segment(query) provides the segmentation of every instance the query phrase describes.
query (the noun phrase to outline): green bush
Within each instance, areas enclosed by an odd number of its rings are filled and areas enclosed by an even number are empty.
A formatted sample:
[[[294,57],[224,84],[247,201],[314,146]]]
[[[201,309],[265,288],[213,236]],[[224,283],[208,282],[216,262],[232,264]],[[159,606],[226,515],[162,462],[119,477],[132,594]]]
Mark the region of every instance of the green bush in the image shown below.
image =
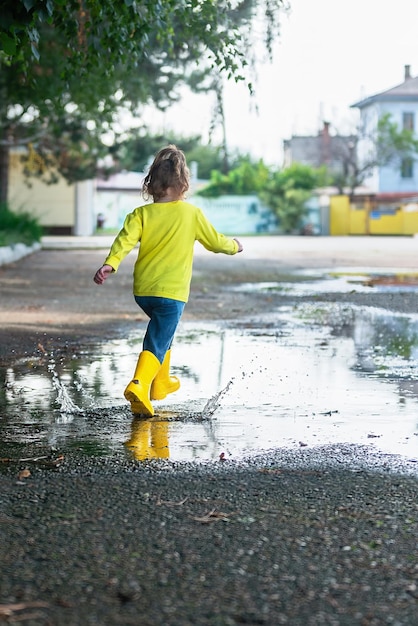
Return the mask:
[[[18,243],[22,243],[27,245],[31,245],[36,242],[40,241],[43,233],[43,230],[37,219],[26,212],[20,212],[16,213],[10,210],[8,206],[4,204],[0,204],[0,246],[7,246]]]

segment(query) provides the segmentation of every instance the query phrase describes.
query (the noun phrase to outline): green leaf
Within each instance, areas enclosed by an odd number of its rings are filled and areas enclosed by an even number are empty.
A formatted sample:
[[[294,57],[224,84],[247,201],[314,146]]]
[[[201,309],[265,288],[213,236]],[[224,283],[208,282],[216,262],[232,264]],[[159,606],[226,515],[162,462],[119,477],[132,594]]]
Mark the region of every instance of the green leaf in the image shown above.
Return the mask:
[[[35,0],[23,0],[23,3],[25,7],[28,12],[33,8],[35,4]]]
[[[189,84],[193,90],[217,95],[220,70],[235,80],[243,79],[251,42],[259,31],[249,27],[256,8],[259,15],[266,15],[264,8],[274,6],[272,24],[276,23],[281,0],[126,0],[119,2],[111,0],[41,0],[8,0],[20,8],[20,21],[0,32],[3,53],[0,58],[3,85],[0,124],[5,130],[11,125],[6,112],[18,108],[32,113],[13,121],[13,134],[23,144],[35,136],[36,149],[47,168],[54,161],[61,175],[72,181],[95,175],[97,158],[106,156],[109,150],[103,143],[103,134],[113,135],[115,155],[120,143],[117,126],[122,107],[141,121],[144,105],[152,105],[164,111],[177,99],[182,86]],[[220,180],[219,186],[235,186],[243,191],[254,183],[246,170],[240,172],[236,179]],[[218,106],[212,127],[223,124],[222,97],[217,97]],[[225,171],[235,166],[230,163],[227,147],[223,145],[220,160]],[[54,176],[36,172],[43,179],[54,180]]]
[[[3,50],[8,56],[12,56],[16,54],[16,43],[15,39],[10,37],[5,33],[3,32],[4,33],[0,33],[0,44],[1,50]]]

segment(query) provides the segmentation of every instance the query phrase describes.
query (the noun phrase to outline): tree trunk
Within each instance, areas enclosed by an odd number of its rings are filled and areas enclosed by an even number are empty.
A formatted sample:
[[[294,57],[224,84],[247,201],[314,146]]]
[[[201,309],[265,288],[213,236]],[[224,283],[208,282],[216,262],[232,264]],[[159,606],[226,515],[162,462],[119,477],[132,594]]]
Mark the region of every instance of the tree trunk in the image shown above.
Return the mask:
[[[8,197],[9,177],[9,145],[2,145],[0,142],[0,209],[7,204]]]
[[[230,171],[228,149],[226,133],[226,123],[224,105],[224,98],[223,87],[221,84],[218,94],[218,100],[219,112],[221,121],[222,133],[223,164],[223,174],[227,175]]]

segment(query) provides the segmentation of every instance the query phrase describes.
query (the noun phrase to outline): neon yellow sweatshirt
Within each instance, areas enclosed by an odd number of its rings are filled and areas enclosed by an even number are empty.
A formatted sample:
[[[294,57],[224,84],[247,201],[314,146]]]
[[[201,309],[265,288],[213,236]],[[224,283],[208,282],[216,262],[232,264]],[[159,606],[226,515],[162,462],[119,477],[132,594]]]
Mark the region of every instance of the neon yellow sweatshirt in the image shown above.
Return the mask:
[[[114,241],[105,262],[116,271],[124,257],[140,242],[138,255],[134,268],[133,295],[164,297],[186,302],[189,296],[192,273],[194,242],[198,241],[209,251],[232,255],[238,253],[238,245],[235,240],[217,232],[199,208],[187,202],[181,200],[163,203],[153,203],[138,207],[125,218],[124,225]]]

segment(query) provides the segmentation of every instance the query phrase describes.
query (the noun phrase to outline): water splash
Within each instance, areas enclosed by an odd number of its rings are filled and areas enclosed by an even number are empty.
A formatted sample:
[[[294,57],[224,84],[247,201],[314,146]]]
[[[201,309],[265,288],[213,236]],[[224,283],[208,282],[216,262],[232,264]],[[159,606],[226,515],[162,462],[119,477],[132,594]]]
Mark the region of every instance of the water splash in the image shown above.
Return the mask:
[[[48,363],[47,369],[52,378],[52,385],[57,394],[54,404],[58,405],[60,414],[66,416],[83,412],[83,410],[74,403],[69,394],[65,386],[61,381],[55,367],[55,361],[52,357]]]
[[[76,390],[80,395],[83,401],[86,405],[86,408],[95,408],[97,404],[97,400],[90,394],[86,388],[90,382],[86,378],[81,376],[79,372],[75,372],[74,376],[73,385]]]
[[[271,449],[351,442],[402,455],[416,462],[418,449],[418,315],[399,315],[381,310],[344,304],[307,302],[297,306],[283,307],[276,313],[238,321],[220,333],[217,326],[196,327],[185,323],[177,338],[176,357],[179,363],[189,363],[181,371],[182,393],[168,396],[161,405],[156,403],[154,421],[167,427],[170,457],[173,461],[219,459],[221,453],[236,457]],[[129,337],[109,345],[100,345],[76,354],[56,350],[37,359],[23,359],[0,369],[0,379],[5,381],[0,398],[0,423],[2,430],[0,457],[11,457],[13,445],[17,447],[19,458],[37,456],[52,448],[66,453],[124,459],[132,420],[129,403],[121,404],[121,391],[132,373],[132,342]]]
[[[214,395],[208,400],[201,413],[201,418],[207,418],[212,416],[221,406],[221,399],[225,396],[229,389],[232,385],[235,379],[231,379],[226,386]]]

